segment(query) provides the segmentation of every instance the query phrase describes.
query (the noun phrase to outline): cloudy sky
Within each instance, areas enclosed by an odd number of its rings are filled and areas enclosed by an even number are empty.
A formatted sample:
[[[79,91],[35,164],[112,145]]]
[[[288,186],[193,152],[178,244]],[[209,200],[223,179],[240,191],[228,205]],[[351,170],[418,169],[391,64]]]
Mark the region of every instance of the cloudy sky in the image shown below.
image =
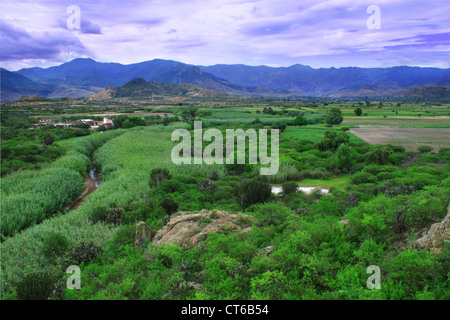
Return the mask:
[[[295,0],[104,0],[38,0],[32,1],[0,0],[0,29],[1,51],[0,66],[12,70],[35,66],[46,67],[60,64],[79,57],[89,57],[102,62],[116,62],[127,64],[158,58],[175,60],[196,65],[233,64],[288,66],[296,63],[309,65],[315,68],[352,66],[369,67],[386,67],[398,65],[450,68],[450,2],[446,0],[331,0],[327,1]],[[380,9],[379,15],[368,7],[375,6]],[[77,13],[73,8],[79,8],[79,21]]]

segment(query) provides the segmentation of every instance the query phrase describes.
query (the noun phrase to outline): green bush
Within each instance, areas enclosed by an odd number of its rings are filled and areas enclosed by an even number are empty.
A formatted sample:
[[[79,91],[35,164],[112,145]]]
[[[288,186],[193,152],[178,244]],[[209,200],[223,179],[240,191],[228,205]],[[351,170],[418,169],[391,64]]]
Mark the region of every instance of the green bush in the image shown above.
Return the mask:
[[[271,195],[271,188],[269,184],[261,182],[255,180],[253,181],[246,181],[242,183],[239,187],[239,192],[241,199],[241,203],[243,207],[247,207],[253,204],[260,203],[264,202],[270,199]]]
[[[56,279],[53,275],[47,272],[35,272],[27,275],[21,280],[20,280],[16,286],[17,296],[18,300],[45,300],[49,297],[53,290]]]
[[[377,180],[377,178],[375,176],[368,172],[360,172],[351,176],[351,182],[355,184],[371,183],[375,183]]]
[[[394,165],[398,165],[406,161],[406,155],[403,153],[394,153],[389,156],[389,162],[393,164]]]
[[[169,170],[162,168],[155,168],[157,169],[152,169],[150,177],[150,186],[153,187],[157,187],[163,181],[171,178],[172,177],[169,171]]]
[[[108,212],[105,222],[110,223],[116,226],[120,225],[123,221],[125,217],[125,216],[124,212],[122,208],[111,208]]]
[[[396,179],[396,181],[400,184],[408,185],[412,186],[417,190],[421,190],[424,186],[431,185],[437,185],[439,184],[439,180],[435,179],[437,178],[432,175],[427,173],[414,173],[414,175],[412,176],[408,176]]]
[[[286,182],[282,184],[282,189],[284,194],[287,195],[288,195],[297,191],[297,187],[298,187],[297,183],[293,182]]]
[[[70,243],[67,237],[63,234],[52,231],[49,231],[44,237],[43,243],[41,249],[43,256],[48,259],[52,260],[64,254],[68,251]]]
[[[167,215],[170,215],[178,210],[179,206],[172,198],[168,197],[164,197],[161,201],[160,206],[163,208]]]
[[[299,126],[309,125],[308,124],[308,122],[306,118],[302,116],[298,116],[293,120],[293,124]]]
[[[336,108],[332,108],[327,114],[326,119],[326,123],[330,125],[335,125],[339,124],[343,122],[343,117],[342,117],[340,109]]]
[[[101,206],[100,207],[96,207],[91,213],[89,217],[92,222],[94,223],[101,222],[105,221],[107,216],[108,216],[109,210],[107,207]]]
[[[378,144],[379,145],[373,145],[365,156],[368,162],[379,164],[386,164],[389,160],[390,155],[394,152],[392,148],[390,147],[391,146]]]
[[[434,149],[430,146],[424,145],[426,146],[420,146],[417,148],[418,152],[422,154],[424,153],[428,153],[432,151]]]
[[[290,209],[285,206],[281,203],[266,203],[262,204],[259,204],[254,207],[255,212],[253,214],[257,221],[258,226],[262,226],[262,227],[271,225],[275,226],[282,225],[286,220],[288,216],[292,213]]]
[[[82,263],[86,264],[91,262],[99,255],[103,253],[103,249],[93,243],[91,240],[90,242],[82,242],[70,252],[67,253],[65,259],[65,269],[71,265],[79,265]]]
[[[113,238],[109,244],[112,249],[119,250],[123,248],[128,245],[133,245],[135,240],[136,225],[133,223],[134,224],[130,224],[124,225],[118,228],[114,234]]]
[[[345,132],[341,131],[340,132],[332,131],[329,130],[325,132],[324,136],[319,142],[317,146],[319,150],[323,151],[330,150],[335,150],[342,144],[348,144],[349,140],[349,137]]]
[[[391,145],[391,147],[395,153],[403,153],[405,152],[405,148],[403,146],[395,145]]]
[[[176,179],[167,179],[169,180],[165,180],[159,183],[159,187],[161,190],[162,191],[166,193],[183,192],[185,191],[185,185]]]

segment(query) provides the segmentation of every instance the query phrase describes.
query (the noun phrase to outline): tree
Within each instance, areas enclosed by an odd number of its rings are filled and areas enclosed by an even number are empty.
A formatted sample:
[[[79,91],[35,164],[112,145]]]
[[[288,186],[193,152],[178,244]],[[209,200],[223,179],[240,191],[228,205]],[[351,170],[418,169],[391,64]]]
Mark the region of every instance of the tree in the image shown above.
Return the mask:
[[[356,115],[357,116],[361,116],[362,114],[362,109],[358,107],[359,108],[354,109],[354,111]]]
[[[303,126],[308,124],[308,122],[306,118],[302,116],[298,116],[294,119],[293,123],[294,125]]]
[[[273,129],[277,129],[281,131],[282,132],[284,132],[287,126],[285,122],[282,122],[278,124],[272,126]]]
[[[343,172],[350,172],[351,169],[353,165],[352,149],[348,145],[343,143],[338,148],[336,152],[336,161],[338,169],[339,169]]]
[[[386,145],[373,145],[369,151],[365,156],[368,162],[370,162],[378,164],[386,164],[389,160],[389,156],[394,153],[393,149],[390,146]]]
[[[341,144],[346,143],[346,145],[349,141],[349,137],[345,132],[341,131],[337,133],[334,131],[329,130],[325,132],[324,136],[319,142],[317,145],[318,149],[322,151],[331,150],[336,150]]]
[[[45,134],[44,140],[44,144],[47,145],[52,145],[55,139],[54,138],[52,135],[47,134],[46,136]]]
[[[271,194],[271,188],[269,184],[263,182],[255,181],[248,181],[242,183],[239,187],[239,191],[241,198],[242,204],[244,208],[256,203],[262,203],[266,201],[270,198]]]
[[[162,124],[165,126],[167,126],[171,121],[169,117],[165,116],[164,116],[162,120]]]
[[[265,114],[269,114],[274,115],[277,113],[270,107],[264,107],[263,112]]]
[[[123,128],[123,126],[125,122],[128,118],[129,117],[125,115],[121,115],[113,119],[115,129],[116,128]]]
[[[123,128],[130,128],[138,126],[146,126],[146,124],[145,120],[140,117],[129,117],[123,124]]]
[[[196,107],[190,107],[186,109],[181,113],[182,120],[183,119],[186,123],[190,123],[194,121],[197,115],[197,112],[198,108]]]
[[[157,169],[152,169],[150,177],[150,183],[149,183],[151,187],[155,187],[159,186],[160,183],[165,180],[173,178],[168,169],[162,168],[155,168]]]
[[[343,117],[342,117],[340,109],[336,108],[332,108],[328,113],[326,117],[326,123],[330,124],[331,125],[335,125],[339,124],[343,122]]]

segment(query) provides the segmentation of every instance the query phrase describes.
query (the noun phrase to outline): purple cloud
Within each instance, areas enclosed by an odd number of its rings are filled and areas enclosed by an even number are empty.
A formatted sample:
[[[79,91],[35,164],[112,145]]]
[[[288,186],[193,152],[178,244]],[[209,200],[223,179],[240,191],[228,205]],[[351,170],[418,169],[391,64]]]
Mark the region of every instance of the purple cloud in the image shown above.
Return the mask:
[[[82,18],[80,28],[81,26],[80,32],[86,34],[102,34],[100,26],[94,23],[89,20],[85,19]]]
[[[430,48],[438,46],[450,45],[450,33],[439,33],[437,34],[419,35],[415,37],[411,37],[407,38],[391,40],[391,42],[407,42],[409,43],[396,45],[388,46],[383,47],[387,49],[392,49],[397,50],[395,49],[420,48]]]
[[[249,27],[242,30],[242,33],[247,36],[253,37],[268,36],[273,35],[282,34],[289,30],[292,26],[292,23],[287,22],[289,23],[282,23],[264,24],[262,25]]]
[[[16,27],[0,19],[0,36],[2,45],[0,58],[2,61],[28,59],[53,59],[61,57],[65,53],[73,53],[79,55],[83,55],[89,53],[88,49],[82,44],[80,40],[69,33],[55,32],[48,32],[41,34],[34,34],[30,33],[24,29]]]

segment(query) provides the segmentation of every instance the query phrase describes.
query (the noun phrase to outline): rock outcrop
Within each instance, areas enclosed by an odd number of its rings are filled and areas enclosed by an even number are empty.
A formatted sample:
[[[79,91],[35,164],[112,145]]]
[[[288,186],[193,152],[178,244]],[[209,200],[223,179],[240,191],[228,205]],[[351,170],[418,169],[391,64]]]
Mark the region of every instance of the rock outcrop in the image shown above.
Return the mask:
[[[93,94],[87,97],[86,98],[87,101],[98,100],[105,100],[112,99],[117,93],[117,89],[113,87],[107,87],[107,88],[103,90]]]
[[[254,220],[253,216],[242,214],[233,214],[222,211],[214,211],[202,210],[198,212],[179,212],[173,215],[167,224],[160,230],[156,233],[152,240],[153,244],[170,243],[177,243],[184,248],[191,248],[196,246],[211,233],[220,232],[224,230],[234,230],[237,232],[247,232],[252,229],[248,225]]]
[[[141,221],[137,224],[136,228],[135,239],[135,245],[139,247],[141,247],[145,239],[146,240],[151,241],[151,240],[156,233],[156,231],[152,230],[145,222]]]
[[[450,205],[449,203],[447,214],[445,218],[444,218],[442,222],[431,225],[430,229],[423,234],[422,237],[414,241],[413,247],[421,249],[426,249],[432,252],[439,253],[443,242],[450,242]]]

